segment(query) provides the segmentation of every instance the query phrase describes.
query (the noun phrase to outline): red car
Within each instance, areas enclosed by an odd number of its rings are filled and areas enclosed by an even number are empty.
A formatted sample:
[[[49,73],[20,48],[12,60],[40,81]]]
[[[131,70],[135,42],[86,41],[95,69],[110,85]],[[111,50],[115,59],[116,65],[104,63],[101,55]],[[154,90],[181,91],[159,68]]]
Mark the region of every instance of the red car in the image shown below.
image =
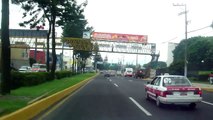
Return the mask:
[[[145,91],[146,95],[145,95],[147,100],[152,99],[156,101],[156,105],[158,106],[162,106],[164,104],[185,104],[189,105],[190,108],[195,108],[197,103],[201,102],[202,98],[202,92],[200,88],[192,86],[191,82],[185,77],[184,76],[176,75],[162,75],[155,77],[153,80],[146,85],[145,86]]]

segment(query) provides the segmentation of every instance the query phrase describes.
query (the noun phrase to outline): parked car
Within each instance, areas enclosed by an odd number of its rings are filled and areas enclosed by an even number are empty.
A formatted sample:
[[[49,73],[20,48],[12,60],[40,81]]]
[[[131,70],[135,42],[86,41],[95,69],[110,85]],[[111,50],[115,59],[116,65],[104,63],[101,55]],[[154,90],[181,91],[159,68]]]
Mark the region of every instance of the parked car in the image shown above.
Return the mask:
[[[17,70],[20,72],[30,72],[31,71],[31,67],[29,66],[22,66]]]
[[[32,67],[31,71],[34,72],[47,72],[46,64],[42,64],[36,63],[32,65]]]
[[[134,73],[134,77],[137,78],[144,78],[145,74],[145,71],[141,69],[138,70]]]
[[[195,108],[197,103],[201,102],[202,98],[201,96],[202,94],[201,88],[192,86],[191,82],[185,77],[184,76],[176,75],[162,75],[155,77],[153,80],[146,85],[145,86],[145,91],[146,95],[145,95],[147,100],[152,99],[156,101],[156,105],[158,106],[162,106],[164,104],[185,104],[189,105],[190,108]]]

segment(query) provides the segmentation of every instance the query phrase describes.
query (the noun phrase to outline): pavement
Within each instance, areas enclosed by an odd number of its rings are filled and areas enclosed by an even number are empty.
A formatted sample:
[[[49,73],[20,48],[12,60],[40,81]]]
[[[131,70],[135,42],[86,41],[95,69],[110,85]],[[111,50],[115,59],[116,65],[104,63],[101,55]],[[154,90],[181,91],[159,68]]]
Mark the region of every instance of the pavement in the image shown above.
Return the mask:
[[[203,90],[210,92],[213,92],[213,84],[199,83],[192,83],[194,86],[198,86],[199,87]]]

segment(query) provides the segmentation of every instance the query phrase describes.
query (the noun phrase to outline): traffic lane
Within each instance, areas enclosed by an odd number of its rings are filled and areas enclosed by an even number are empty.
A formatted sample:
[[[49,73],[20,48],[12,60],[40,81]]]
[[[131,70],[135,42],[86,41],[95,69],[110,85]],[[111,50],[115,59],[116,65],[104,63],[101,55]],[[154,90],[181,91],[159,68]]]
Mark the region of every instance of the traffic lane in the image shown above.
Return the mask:
[[[213,103],[213,92],[203,91],[205,90],[201,91],[204,92],[202,94],[203,100],[209,102]]]
[[[99,76],[96,78],[80,90],[66,100],[63,104],[46,116],[46,115],[39,118],[40,119],[50,120],[54,119],[65,120],[69,119],[70,120],[124,120],[139,120],[137,119],[149,120],[150,118],[140,111],[129,98],[121,93],[114,84],[111,83],[108,79],[103,77],[104,76]]]
[[[192,120],[190,119],[197,120],[201,120],[204,118],[207,120],[209,120],[213,118],[213,116],[212,112],[213,106],[205,103],[198,103],[198,105],[196,109],[194,110],[189,109],[189,107],[185,105],[164,105],[164,107],[162,108],[158,108],[156,105],[154,100],[148,101],[145,98],[145,94],[144,85],[142,84],[146,83],[145,81],[141,81],[135,80],[132,78],[122,78],[119,77],[115,78],[111,78],[112,82],[117,84],[120,91],[127,96],[131,96],[142,106],[149,112],[152,114],[152,119],[155,120],[160,120],[158,119],[167,120],[180,120],[178,119],[187,120]]]

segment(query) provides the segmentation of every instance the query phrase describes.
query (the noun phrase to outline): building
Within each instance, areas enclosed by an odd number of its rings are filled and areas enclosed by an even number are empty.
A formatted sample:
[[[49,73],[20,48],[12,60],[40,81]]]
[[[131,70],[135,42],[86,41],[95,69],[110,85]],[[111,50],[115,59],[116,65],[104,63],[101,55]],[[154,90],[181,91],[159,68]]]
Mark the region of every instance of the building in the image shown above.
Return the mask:
[[[178,44],[179,43],[175,43],[169,42],[168,45],[167,60],[167,63],[166,61],[168,68],[173,61],[173,51],[176,47]]]

